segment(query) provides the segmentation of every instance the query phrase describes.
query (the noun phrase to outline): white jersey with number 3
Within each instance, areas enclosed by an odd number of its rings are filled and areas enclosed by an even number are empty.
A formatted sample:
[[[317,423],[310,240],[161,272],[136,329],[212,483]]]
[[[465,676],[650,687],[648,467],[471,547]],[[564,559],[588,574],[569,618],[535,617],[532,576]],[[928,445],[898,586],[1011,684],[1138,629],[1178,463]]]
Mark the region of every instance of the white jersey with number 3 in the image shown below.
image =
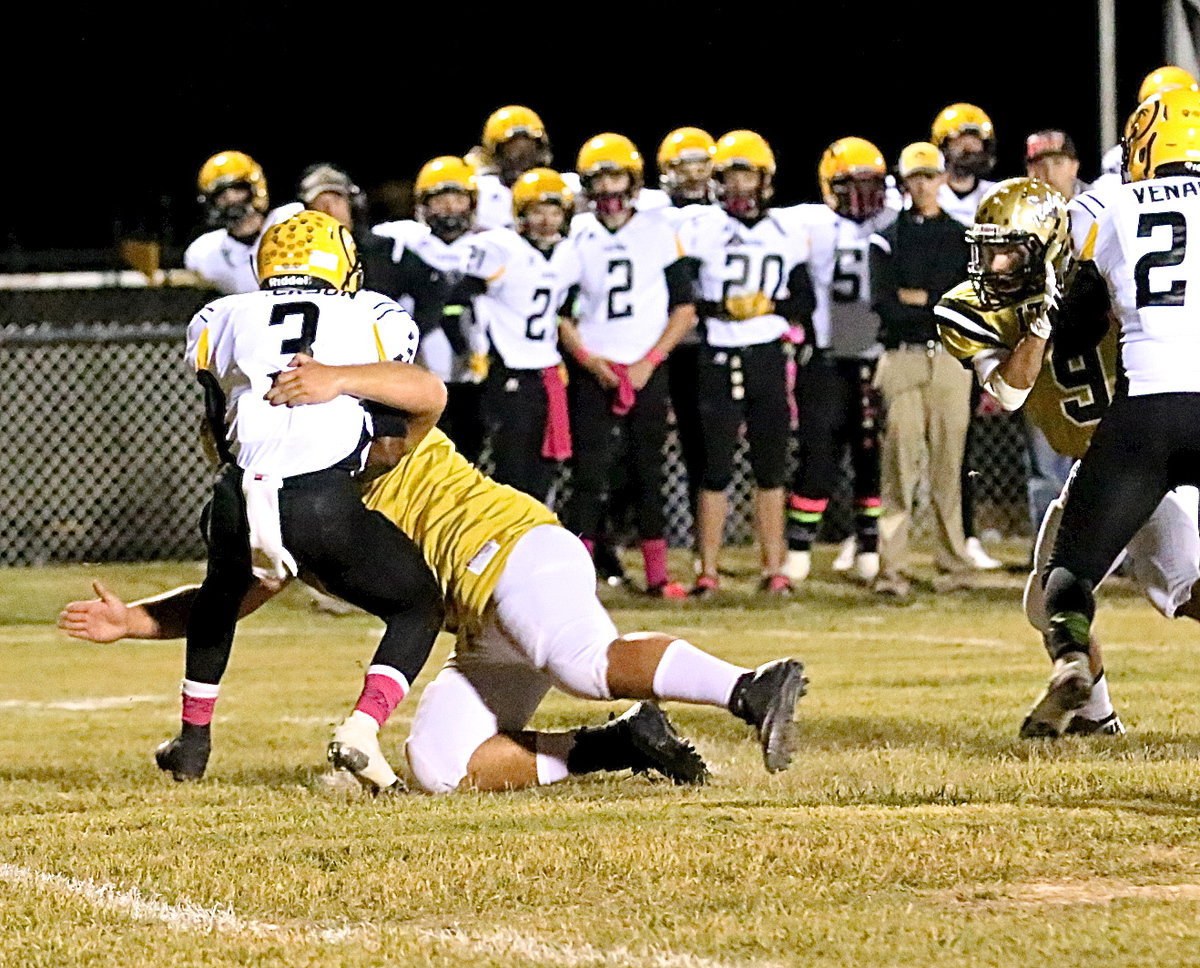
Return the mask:
[[[1129,396],[1176,392],[1200,392],[1200,245],[1188,245],[1189,236],[1200,240],[1200,177],[1175,176],[1104,187],[1076,197],[1069,206],[1074,250],[1078,260],[1093,262],[1107,283],[1113,307],[1121,323],[1121,360],[1128,379]]]
[[[487,321],[491,344],[507,367],[513,369],[541,369],[561,363],[558,347],[558,311],[565,301],[569,289],[578,281],[580,270],[573,248],[563,242],[556,244],[548,256],[515,231],[508,229],[497,229],[473,236],[470,259],[471,274],[487,282],[487,291],[475,300]]]
[[[388,297],[366,289],[351,295],[328,290],[266,290],[223,297],[200,310],[188,325],[186,358],[198,370],[211,371],[224,395],[226,437],[239,467],[284,478],[327,468],[352,455],[360,446],[369,418],[358,400],[344,395],[322,404],[295,407],[273,406],[264,400],[275,373],[286,369],[294,354],[302,351],[327,364],[362,364],[391,359],[413,362],[419,331],[409,315]]]
[[[591,213],[575,216],[568,241],[573,248],[581,266],[578,326],[584,347],[592,353],[623,365],[638,362],[653,348],[665,330],[669,312],[669,295],[665,269],[685,254],[674,229],[657,211],[637,212],[617,231],[610,231]]]

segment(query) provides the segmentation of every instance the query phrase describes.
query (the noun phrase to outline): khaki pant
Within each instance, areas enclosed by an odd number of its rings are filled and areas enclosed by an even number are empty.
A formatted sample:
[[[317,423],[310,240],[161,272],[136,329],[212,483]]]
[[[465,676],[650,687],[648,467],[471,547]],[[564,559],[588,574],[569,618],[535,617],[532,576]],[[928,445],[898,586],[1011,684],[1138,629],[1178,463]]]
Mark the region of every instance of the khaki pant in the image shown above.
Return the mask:
[[[972,374],[937,344],[904,347],[884,352],[874,379],[884,401],[886,421],[881,450],[881,496],[883,512],[880,522],[880,563],[883,576],[895,577],[908,567],[908,532],[923,459],[927,455],[929,492],[937,526],[936,566],[943,571],[966,571],[972,567],[966,556],[962,523],[960,475],[969,420]]]

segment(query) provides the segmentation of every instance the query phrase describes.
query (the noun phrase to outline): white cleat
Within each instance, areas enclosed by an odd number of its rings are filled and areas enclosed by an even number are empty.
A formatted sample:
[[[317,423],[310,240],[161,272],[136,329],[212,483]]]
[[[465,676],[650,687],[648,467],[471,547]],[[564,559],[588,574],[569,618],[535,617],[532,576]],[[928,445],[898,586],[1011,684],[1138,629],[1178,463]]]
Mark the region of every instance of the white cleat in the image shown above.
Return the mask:
[[[977,537],[966,538],[966,556],[977,570],[994,570],[1003,567],[1003,562],[989,555],[986,551]]]
[[[832,571],[840,573],[849,572],[855,565],[856,541],[855,536],[850,536],[841,543],[838,554],[832,565]]]
[[[880,557],[878,552],[863,552],[855,556],[854,569],[858,578],[864,582],[869,583],[873,582],[879,574],[880,568]]]
[[[811,551],[788,551],[782,569],[782,574],[794,583],[805,581],[810,573],[812,560]]]
[[[1065,733],[1076,712],[1084,707],[1090,697],[1094,681],[1090,668],[1089,656],[1083,652],[1067,652],[1055,661],[1051,677],[1046,688],[1022,723],[1019,733],[1021,738],[1037,738],[1056,739]]]
[[[328,748],[328,759],[335,768],[349,771],[365,786],[376,792],[403,789],[403,785],[382,753],[378,739],[379,726],[374,718],[363,712],[355,710],[335,730],[334,737]]]

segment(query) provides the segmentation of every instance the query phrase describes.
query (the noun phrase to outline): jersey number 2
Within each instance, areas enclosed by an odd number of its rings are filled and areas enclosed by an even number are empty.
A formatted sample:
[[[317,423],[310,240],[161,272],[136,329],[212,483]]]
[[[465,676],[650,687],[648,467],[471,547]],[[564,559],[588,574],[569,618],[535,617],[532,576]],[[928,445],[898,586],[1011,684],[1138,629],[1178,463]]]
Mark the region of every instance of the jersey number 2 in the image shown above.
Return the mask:
[[[1171,245],[1169,249],[1151,251],[1142,256],[1136,264],[1134,272],[1136,291],[1136,307],[1181,306],[1185,302],[1186,280],[1174,279],[1168,289],[1157,291],[1150,290],[1149,275],[1152,268],[1178,266],[1184,261],[1187,237],[1187,225],[1184,215],[1179,212],[1149,212],[1141,214],[1138,224],[1137,237],[1148,238],[1156,227],[1171,226]]]
[[[288,302],[273,307],[268,324],[272,326],[283,324],[287,319],[297,316],[301,318],[301,337],[282,340],[280,352],[284,354],[311,353],[312,345],[316,338],[319,307],[312,302]]]
[[[615,284],[608,290],[607,307],[608,320],[630,317],[633,311],[632,302],[626,299],[623,308],[617,307],[614,297],[628,294],[632,288],[632,262],[628,259],[612,259],[608,264],[607,274],[610,278],[615,272],[623,276],[623,280],[619,284]]]

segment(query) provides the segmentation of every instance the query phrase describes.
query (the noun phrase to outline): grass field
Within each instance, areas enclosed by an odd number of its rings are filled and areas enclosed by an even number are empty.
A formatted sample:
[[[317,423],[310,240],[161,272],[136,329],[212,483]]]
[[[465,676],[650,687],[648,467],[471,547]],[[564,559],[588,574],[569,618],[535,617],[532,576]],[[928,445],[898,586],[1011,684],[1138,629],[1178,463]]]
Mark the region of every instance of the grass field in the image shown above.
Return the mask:
[[[1126,590],[1111,589],[1099,615],[1114,697],[1130,731],[1126,737],[1029,744],[1015,739],[1016,727],[1049,668],[1020,613],[1017,576],[988,578],[987,588],[884,605],[847,583],[814,582],[788,604],[764,606],[748,597],[665,608],[614,595],[614,615],[622,630],[659,627],[749,666],[783,653],[804,658],[812,685],[800,708],[802,749],[790,773],[767,776],[747,730],[719,710],[667,706],[680,731],[693,738],[715,774],[709,787],[684,790],[625,774],[504,795],[407,796],[385,801],[329,793],[319,781],[326,740],[355,697],[376,635],[373,619],[316,616],[291,592],[244,623],[218,708],[209,776],[200,784],[177,785],[155,770],[149,751],[177,725],[181,650],[175,642],[84,646],[57,634],[52,620],[66,599],[86,596],[94,574],[129,598],[196,579],[196,565],[4,570],[0,587],[0,966],[181,966],[620,965],[709,968],[737,965],[870,966],[1197,965],[1200,961],[1200,701],[1195,625],[1165,621]],[[536,722],[550,729],[598,721],[624,704],[587,704],[553,694]],[[409,699],[385,734],[395,763],[413,705]]]

